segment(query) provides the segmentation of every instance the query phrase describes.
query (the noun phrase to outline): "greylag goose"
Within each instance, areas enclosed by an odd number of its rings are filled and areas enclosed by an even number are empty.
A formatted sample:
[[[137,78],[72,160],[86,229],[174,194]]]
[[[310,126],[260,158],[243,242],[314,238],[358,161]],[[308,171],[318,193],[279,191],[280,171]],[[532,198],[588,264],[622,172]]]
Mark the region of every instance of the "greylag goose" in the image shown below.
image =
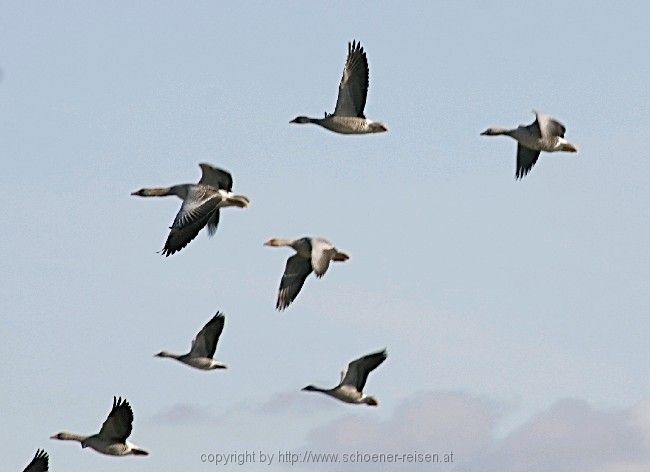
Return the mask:
[[[99,433],[89,436],[66,432],[60,432],[50,437],[50,439],[66,440],[77,441],[81,443],[82,448],[89,447],[100,453],[113,456],[140,455],[148,455],[148,452],[126,441],[132,431],[132,425],[134,417],[131,407],[127,400],[114,397],[113,406],[107,418],[102,425]]]
[[[324,118],[311,118],[304,116],[297,116],[291,123],[303,124],[310,123],[316,124],[336,133],[347,134],[363,134],[384,132],[388,130],[385,124],[367,119],[364,115],[369,79],[369,72],[366,54],[360,43],[354,41],[348,44],[348,54],[339,88],[337,101],[334,113],[330,114],[326,113]]]
[[[324,389],[310,385],[301,389],[304,391],[311,391],[320,392],[347,403],[362,404],[366,404],[370,406],[377,406],[378,402],[374,397],[363,394],[363,390],[369,373],[378,367],[387,357],[387,353],[385,349],[384,350],[364,356],[349,363],[347,371],[341,372],[341,380],[338,386],[330,389]]]
[[[163,351],[155,355],[158,357],[163,357],[172,358],[192,367],[203,370],[224,369],[227,367],[213,359],[217,344],[225,323],[225,318],[223,314],[217,312],[213,318],[201,329],[192,342],[190,352],[182,355],[175,354]]]
[[[536,117],[535,121],[529,125],[522,125],[512,129],[493,127],[487,129],[480,135],[491,136],[504,135],[512,137],[518,142],[516,170],[516,178],[520,179],[528,174],[537,161],[541,151],[552,152],[562,151],[576,153],[578,148],[567,141],[564,137],[566,129],[564,125],[552,118],[540,112],[533,111]]]
[[[339,251],[328,241],[322,238],[303,237],[295,240],[274,238],[266,242],[265,246],[278,247],[292,247],[297,253],[288,258],[283,276],[281,280],[276,306],[277,310],[283,310],[291,304],[299,293],[308,275],[313,271],[318,278],[322,277],[328,269],[330,261],[345,261],[349,259],[348,255]]]
[[[45,472],[49,470],[49,457],[47,453],[42,449],[38,449],[33,459],[24,470],[23,472]]]
[[[210,237],[217,231],[220,215],[220,208],[234,206],[245,209],[251,201],[243,195],[236,195],[232,193],[233,180],[231,174],[224,170],[217,168],[205,163],[200,163],[202,176],[197,184],[182,184],[164,188],[143,188],[130,194],[135,196],[148,197],[177,196],[184,201],[174,220],[164,247],[161,252],[167,257],[182,249],[195,238],[201,229],[207,225]]]

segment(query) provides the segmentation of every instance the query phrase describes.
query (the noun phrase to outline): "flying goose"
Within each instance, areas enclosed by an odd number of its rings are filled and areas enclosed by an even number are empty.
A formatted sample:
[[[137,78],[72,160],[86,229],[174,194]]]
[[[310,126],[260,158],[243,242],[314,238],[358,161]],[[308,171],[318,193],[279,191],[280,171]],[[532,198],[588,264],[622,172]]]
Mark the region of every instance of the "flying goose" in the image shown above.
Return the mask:
[[[144,188],[131,193],[131,195],[145,197],[158,197],[175,195],[184,201],[174,220],[164,247],[161,252],[167,257],[182,249],[195,238],[201,229],[207,225],[210,237],[217,231],[220,215],[220,208],[231,206],[246,208],[250,202],[248,198],[242,195],[236,195],[232,193],[233,180],[231,174],[224,170],[217,168],[205,163],[200,163],[202,176],[197,184],[182,184],[164,188]]]
[[[113,406],[107,418],[102,425],[99,433],[89,436],[66,432],[60,432],[50,437],[50,439],[67,440],[77,441],[81,443],[82,448],[89,447],[100,453],[114,456],[137,455],[148,455],[148,452],[126,441],[132,431],[133,413],[130,405],[126,399],[118,398],[114,397]]]
[[[225,318],[222,313],[217,312],[211,320],[206,323],[196,336],[192,342],[190,352],[182,355],[175,354],[163,351],[155,355],[159,357],[173,358],[192,367],[203,370],[225,369],[226,365],[216,362],[213,358],[219,338],[222,332],[224,326]]]
[[[364,114],[369,80],[369,72],[366,54],[360,43],[354,41],[348,44],[348,54],[340,84],[337,101],[334,113],[330,114],[326,112],[324,118],[311,118],[304,116],[297,116],[291,123],[303,124],[314,123],[334,132],[344,134],[362,134],[384,132],[388,130],[386,124],[366,119]]]
[[[291,304],[299,293],[308,275],[313,271],[318,278],[322,277],[328,269],[330,261],[345,261],[349,259],[348,255],[339,251],[328,241],[322,238],[303,237],[295,240],[275,238],[269,240],[263,245],[274,247],[280,247],[284,246],[293,248],[297,253],[288,258],[283,276],[280,285],[275,309],[283,310]]]
[[[38,449],[33,459],[24,470],[23,472],[45,472],[49,470],[49,457],[47,453],[42,449]]]
[[[386,349],[364,356],[349,363],[347,371],[341,371],[341,380],[338,386],[330,389],[324,389],[309,385],[301,390],[306,391],[314,391],[326,394],[347,403],[364,404],[371,406],[377,406],[378,402],[374,397],[365,395],[362,392],[366,382],[369,373],[378,367],[387,357]]]
[[[516,171],[516,178],[520,179],[527,175],[535,164],[541,151],[552,152],[562,151],[576,153],[578,148],[567,141],[564,137],[566,129],[564,125],[545,114],[532,110],[537,119],[530,125],[520,125],[516,128],[511,129],[495,127],[489,128],[480,134],[487,136],[505,135],[509,136],[518,141]]]

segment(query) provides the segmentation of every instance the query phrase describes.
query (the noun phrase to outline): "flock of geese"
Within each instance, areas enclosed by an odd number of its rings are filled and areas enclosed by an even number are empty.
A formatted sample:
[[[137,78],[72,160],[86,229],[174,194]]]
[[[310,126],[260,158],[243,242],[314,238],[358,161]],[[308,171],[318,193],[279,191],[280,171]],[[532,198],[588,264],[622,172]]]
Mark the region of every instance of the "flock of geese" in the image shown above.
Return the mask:
[[[165,256],[173,255],[187,246],[206,225],[210,236],[216,232],[220,219],[220,209],[227,207],[247,208],[251,202],[247,197],[232,193],[233,181],[231,173],[202,162],[200,180],[195,184],[183,184],[159,188],[142,188],[131,195],[145,197],[177,196],[183,202],[171,226],[170,231],[161,253]],[[290,123],[303,124],[312,123],[339,134],[364,134],[385,132],[389,129],[384,123],[367,119],[364,114],[369,81],[369,72],[366,54],[359,42],[348,43],[348,53],[341,80],[335,110],[321,118],[298,116]],[[296,299],[309,275],[314,272],[318,279],[327,272],[331,261],[344,262],[350,258],[327,240],[319,237],[304,237],[297,239],[273,238],[266,242],[267,247],[291,247],[296,253],[287,259],[277,295],[276,310],[284,310]],[[481,134],[487,136],[509,136],[518,142],[515,177],[519,180],[528,174],[537,161],[541,152],[577,152],[577,148],[565,139],[565,127],[553,118],[535,111],[536,119],[532,124],[515,128],[489,128]],[[127,441],[132,432],[133,412],[128,400],[114,397],[112,408],[97,434],[89,435],[61,432],[54,435],[50,439],[75,441],[100,453],[113,456],[148,455],[147,451]],[[339,384],[332,388],[322,388],[309,385],[301,390],[322,393],[347,403],[377,406],[379,401],[363,392],[369,374],[387,359],[386,349],[354,359],[341,374]],[[205,370],[225,369],[226,365],[214,360],[217,344],[225,323],[225,314],[217,312],[196,335],[187,354],[178,354],[162,351],[155,356],[173,359],[196,369]],[[40,472],[48,470],[49,456],[40,448],[24,472]]]

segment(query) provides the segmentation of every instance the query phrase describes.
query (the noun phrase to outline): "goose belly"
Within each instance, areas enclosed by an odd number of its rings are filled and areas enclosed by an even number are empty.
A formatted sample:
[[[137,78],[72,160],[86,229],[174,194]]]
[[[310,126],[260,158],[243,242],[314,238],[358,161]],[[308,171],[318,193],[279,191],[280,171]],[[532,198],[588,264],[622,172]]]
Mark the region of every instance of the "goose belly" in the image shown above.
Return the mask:
[[[356,117],[346,117],[334,116],[323,121],[321,125],[331,131],[341,134],[365,134],[371,132],[365,119]]]
[[[181,361],[192,367],[203,370],[208,370],[212,367],[213,363],[213,359],[205,357],[193,357],[191,358],[185,359]]]
[[[346,386],[342,386],[331,393],[333,396],[342,401],[349,403],[358,403],[363,395],[354,388]]]
[[[114,456],[120,456],[128,454],[129,448],[125,444],[121,443],[108,443],[102,440],[98,439],[90,439],[86,441],[86,445],[96,451],[102,454]]]

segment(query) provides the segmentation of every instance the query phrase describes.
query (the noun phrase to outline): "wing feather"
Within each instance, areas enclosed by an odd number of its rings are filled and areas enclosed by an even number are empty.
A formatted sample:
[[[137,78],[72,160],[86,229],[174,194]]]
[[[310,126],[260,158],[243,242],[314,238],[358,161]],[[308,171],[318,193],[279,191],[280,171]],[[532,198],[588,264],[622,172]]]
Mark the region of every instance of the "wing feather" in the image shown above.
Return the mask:
[[[206,163],[199,164],[202,172],[202,176],[198,184],[208,185],[216,188],[225,190],[229,192],[232,191],[233,182],[232,175],[225,170],[218,168]]]
[[[312,271],[311,261],[297,254],[288,258],[281,281],[276,304],[277,310],[283,310],[293,302],[302,288],[307,277]]]
[[[170,229],[171,230],[162,251],[162,255],[169,256],[182,249],[197,236],[201,229],[207,225],[210,236],[215,233],[219,220],[219,205],[221,202],[221,197],[217,192],[209,189],[209,187],[202,186],[192,191],[197,195],[188,197],[183,203]]]
[[[536,118],[540,132],[541,138],[545,140],[554,137],[560,137],[564,138],[566,130],[565,126],[563,124],[547,115],[540,112],[535,112]]]
[[[214,355],[218,341],[223,329],[225,321],[225,316],[218,311],[211,320],[206,323],[196,336],[192,343],[190,354],[194,357],[205,357],[212,358]]]
[[[38,449],[34,457],[28,466],[24,470],[23,472],[47,472],[49,469],[49,457],[47,453],[42,449]]]
[[[348,44],[348,54],[339,88],[338,96],[334,114],[338,116],[345,116],[365,118],[364,113],[369,81],[369,69],[366,54],[360,43],[354,41]]]
[[[311,253],[311,265],[317,277],[322,277],[328,269],[331,260],[332,250],[336,251],[334,247],[329,241],[319,238],[312,238],[311,243],[312,248]]]
[[[517,149],[516,175],[516,179],[520,179],[527,175],[530,171],[537,161],[540,154],[540,150],[534,150],[526,147],[519,143]]]
[[[113,406],[107,418],[102,425],[99,435],[107,440],[124,443],[130,435],[132,431],[132,424],[134,417],[132,409],[130,405],[126,399],[114,397]]]
[[[347,371],[340,384],[341,385],[350,385],[355,387],[357,391],[362,392],[370,372],[377,368],[380,364],[384,362],[387,357],[387,353],[385,349],[384,350],[364,356],[349,363]]]

